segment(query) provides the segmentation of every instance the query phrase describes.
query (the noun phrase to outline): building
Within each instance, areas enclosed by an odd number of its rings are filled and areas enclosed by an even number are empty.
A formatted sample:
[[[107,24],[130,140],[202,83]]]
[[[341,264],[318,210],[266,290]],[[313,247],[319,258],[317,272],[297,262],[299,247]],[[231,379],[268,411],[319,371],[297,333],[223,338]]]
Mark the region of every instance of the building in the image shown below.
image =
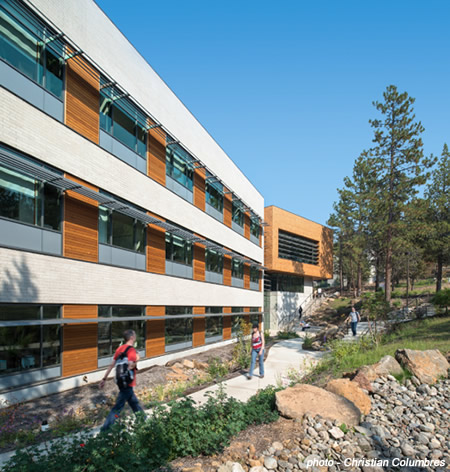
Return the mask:
[[[328,279],[333,276],[333,234],[331,229],[282,209],[275,206],[269,206],[265,208],[264,219],[267,225],[264,232],[264,261],[265,265],[264,286],[264,295],[265,327],[275,331],[286,326],[291,319],[298,316],[298,310],[301,305],[305,312],[313,297],[313,281]]]
[[[101,10],[92,0],[65,2],[58,0],[0,0],[0,399],[19,401],[100,380],[126,328],[136,329],[143,367],[209,348],[212,344],[232,342],[233,327],[242,315],[252,321],[261,320],[263,300],[262,283],[262,230],[264,203],[260,193]]]

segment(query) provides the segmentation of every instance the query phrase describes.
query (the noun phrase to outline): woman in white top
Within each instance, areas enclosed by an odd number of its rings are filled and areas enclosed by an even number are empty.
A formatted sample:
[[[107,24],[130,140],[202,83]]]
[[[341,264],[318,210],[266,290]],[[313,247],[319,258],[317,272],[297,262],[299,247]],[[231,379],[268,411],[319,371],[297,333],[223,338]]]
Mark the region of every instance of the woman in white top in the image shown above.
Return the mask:
[[[360,316],[359,311],[358,313],[353,305],[351,311],[346,321],[347,322],[351,321],[350,322],[353,335],[354,336],[356,336],[357,332],[357,324],[360,320]]]

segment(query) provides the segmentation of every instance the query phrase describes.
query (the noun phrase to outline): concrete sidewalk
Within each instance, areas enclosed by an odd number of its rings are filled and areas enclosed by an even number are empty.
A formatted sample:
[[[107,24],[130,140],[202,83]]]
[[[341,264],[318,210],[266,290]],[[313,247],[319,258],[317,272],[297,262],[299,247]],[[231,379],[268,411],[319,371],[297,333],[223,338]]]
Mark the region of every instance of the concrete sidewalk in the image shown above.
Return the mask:
[[[232,379],[223,382],[222,384],[227,395],[242,401],[246,401],[260,389],[264,388],[270,385],[280,385],[287,386],[289,379],[289,371],[294,370],[297,372],[305,373],[323,356],[323,352],[306,351],[302,349],[303,337],[281,341],[274,344],[269,351],[268,356],[264,365],[265,371],[265,375],[263,379],[259,378],[259,367],[257,363],[253,378],[249,381],[245,375],[241,375]],[[206,393],[210,392],[214,392],[219,389],[219,385],[217,384],[190,395],[198,404],[202,404],[206,402],[207,398]],[[14,455],[15,451],[0,454],[0,470],[5,463]],[[42,449],[57,441],[65,441],[73,439],[76,434],[63,438],[58,438],[38,446]],[[99,426],[89,431],[89,434],[96,436],[100,430]],[[151,415],[151,410],[147,410],[146,413]]]

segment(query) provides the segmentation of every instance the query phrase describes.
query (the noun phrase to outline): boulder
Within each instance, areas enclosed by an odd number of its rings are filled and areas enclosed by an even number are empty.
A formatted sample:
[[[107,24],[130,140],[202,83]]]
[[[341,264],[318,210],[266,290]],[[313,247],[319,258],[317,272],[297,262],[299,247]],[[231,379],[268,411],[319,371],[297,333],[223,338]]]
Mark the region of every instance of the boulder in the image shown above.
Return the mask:
[[[329,381],[326,387],[327,392],[328,391],[344,397],[351,401],[360,410],[362,414],[366,415],[370,412],[371,408],[371,401],[368,395],[364,393],[357,383],[349,380],[350,379],[334,379]]]
[[[194,369],[195,366],[193,361],[191,360],[186,359],[184,360],[183,361],[183,367],[190,369]]]
[[[299,384],[276,393],[276,405],[282,416],[294,419],[301,419],[306,414],[313,416],[319,415],[325,419],[336,420],[351,426],[359,424],[361,415],[360,411],[352,402],[345,398],[321,388],[306,384]]]
[[[358,368],[357,374],[361,373],[361,374],[365,376],[369,382],[372,382],[376,380],[379,376],[379,375],[373,367],[373,365],[366,365],[368,366],[364,366],[359,369]]]
[[[401,366],[391,355],[386,355],[377,363],[371,366],[375,371],[378,375],[378,377],[390,375],[400,375],[404,372]]]
[[[358,370],[355,375],[351,378],[352,381],[358,384],[360,388],[365,390],[369,392],[373,392],[372,384],[368,378],[362,370]]]
[[[396,351],[395,357],[403,367],[407,369],[423,383],[434,383],[441,378],[447,378],[448,374],[448,370],[450,367],[449,363],[441,353],[439,350],[432,350],[422,351],[406,349],[401,349]]]

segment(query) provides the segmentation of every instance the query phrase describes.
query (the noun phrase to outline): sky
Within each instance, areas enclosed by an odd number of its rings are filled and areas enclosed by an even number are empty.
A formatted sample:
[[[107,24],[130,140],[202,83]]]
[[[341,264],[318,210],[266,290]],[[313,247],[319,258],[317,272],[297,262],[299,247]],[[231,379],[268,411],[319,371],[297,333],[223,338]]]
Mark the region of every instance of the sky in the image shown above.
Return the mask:
[[[392,84],[416,99],[414,106],[416,117],[426,129],[422,136],[425,154],[440,155],[444,142],[450,143],[450,29],[448,25],[450,2],[443,0],[312,1],[298,0],[166,0],[159,2],[144,0],[96,0],[96,2],[244,173],[264,197],[266,206],[275,205],[325,225],[344,178],[351,175],[354,161],[362,151],[372,146],[373,133],[368,121],[379,116],[371,102],[382,99],[383,91]]]

